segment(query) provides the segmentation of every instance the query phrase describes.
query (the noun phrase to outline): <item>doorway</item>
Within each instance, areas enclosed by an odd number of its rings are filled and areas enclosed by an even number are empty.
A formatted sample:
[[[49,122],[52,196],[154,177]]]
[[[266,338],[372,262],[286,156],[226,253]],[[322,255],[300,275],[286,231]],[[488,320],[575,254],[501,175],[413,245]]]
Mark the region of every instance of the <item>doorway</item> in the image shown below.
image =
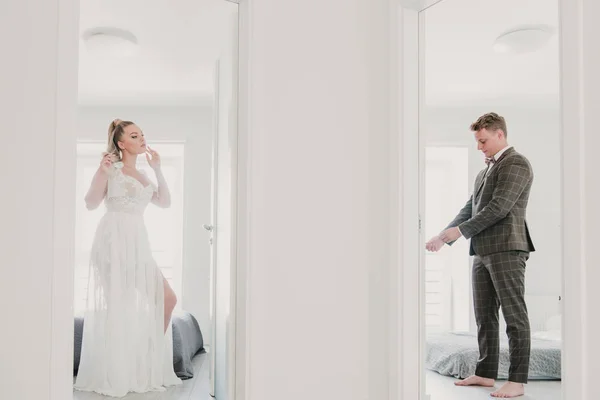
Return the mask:
[[[167,388],[170,398],[182,399],[212,396],[218,399],[233,399],[235,395],[236,288],[237,234],[238,81],[238,4],[222,0],[209,0],[199,3],[181,4],[167,13],[156,9],[138,13],[130,18],[115,10],[110,3],[81,5],[81,33],[80,53],[76,189],[75,276],[73,288],[75,309],[82,317],[75,316],[74,373],[78,373],[82,347],[89,277],[88,263],[96,228],[104,213],[103,206],[89,213],[82,201],[98,167],[97,156],[106,150],[105,132],[98,136],[115,117],[138,123],[149,144],[160,156],[160,173],[141,156],[137,168],[144,171],[153,186],[161,188],[160,176],[168,183],[171,200],[166,208],[148,208],[145,217],[152,259],[178,300],[171,319],[173,347],[173,368],[182,384]],[[156,19],[167,25],[178,18],[195,19],[196,25],[186,28],[178,24],[167,34],[186,39],[178,47],[158,39],[153,29]],[[126,395],[136,399],[151,398],[151,392]],[[96,394],[74,391],[74,398],[90,398]],[[189,54],[189,48],[202,48],[202,55]],[[109,25],[129,28],[105,28]]]
[[[446,66],[444,73],[451,75],[455,64],[466,57],[436,57],[432,53],[435,49],[435,34],[432,30],[436,20],[434,12],[444,15],[443,21],[447,25],[451,22],[448,16],[459,10],[478,9],[474,7],[459,7],[450,0],[438,2],[429,2],[408,18],[415,23],[410,28],[415,51],[419,54],[420,65],[415,69],[414,64],[408,64],[409,73],[415,73],[419,80],[419,87],[414,89],[419,92],[419,159],[409,156],[405,162],[419,165],[420,177],[411,177],[410,181],[420,186],[418,201],[411,197],[414,211],[418,206],[421,223],[420,240],[421,245],[429,238],[428,226],[435,225],[434,231],[444,229],[441,220],[436,223],[432,221],[440,211],[440,203],[432,202],[427,193],[431,188],[434,178],[435,164],[427,154],[432,149],[447,149],[457,145],[471,147],[466,158],[469,170],[482,158],[473,149],[474,140],[469,135],[469,126],[478,116],[493,109],[504,110],[509,124],[513,119],[512,138],[516,145],[524,151],[530,146],[525,138],[519,137],[518,131],[532,132],[536,129],[519,117],[518,111],[529,111],[529,115],[542,121],[537,128],[545,130],[551,127],[553,133],[552,140],[545,148],[554,154],[557,160],[561,158],[559,147],[562,140],[560,114],[558,65],[560,61],[558,50],[558,32],[555,31],[554,41],[546,50],[552,49],[553,61],[539,78],[554,74],[555,78],[547,92],[540,91],[539,96],[520,96],[529,103],[516,103],[503,96],[486,91],[487,97],[478,99],[473,105],[467,95],[475,95],[480,88],[475,83],[463,82],[456,75],[450,80],[432,72],[437,67]],[[539,339],[545,334],[545,339],[556,339],[562,328],[563,301],[562,264],[563,255],[561,250],[565,245],[558,241],[562,234],[562,205],[560,201],[562,189],[561,185],[556,186],[556,177],[561,175],[561,165],[552,165],[549,169],[542,166],[536,177],[542,193],[532,193],[531,204],[535,206],[531,218],[541,231],[540,247],[546,249],[545,256],[552,260],[556,274],[547,277],[544,282],[547,286],[542,286],[539,279],[530,280],[533,284],[528,288],[531,319],[536,330],[533,335]],[[462,331],[467,334],[474,328],[472,310],[464,310],[465,303],[472,304],[472,299],[464,295],[470,291],[471,282],[467,274],[456,276],[457,269],[450,260],[445,263],[425,261],[430,257],[420,250],[425,246],[421,246],[416,256],[419,260],[420,291],[419,322],[421,344],[419,354],[413,353],[419,359],[422,366],[419,394],[423,398],[429,393],[429,370],[425,373],[425,366],[431,362],[429,350],[439,344],[428,341],[427,332],[437,329],[431,325],[445,326],[444,333]],[[534,382],[546,384],[553,387],[548,390],[542,389],[543,396],[560,396],[562,391],[560,381],[562,373],[560,366],[548,377],[536,376]],[[452,51],[452,43],[456,44],[461,41],[448,40],[448,32],[474,30],[478,24],[459,23],[460,29],[453,30],[446,26],[444,37],[445,51]],[[529,263],[528,274],[543,273],[534,253]],[[464,252],[466,244],[464,240],[451,247],[451,254]],[[434,324],[431,317],[435,308],[442,309],[443,320]],[[470,271],[470,265],[463,260],[456,260],[460,271]],[[472,108],[473,121],[461,115],[460,110]],[[560,359],[562,341],[558,339],[553,353]],[[529,158],[534,160],[542,156],[531,148],[528,152]],[[558,4],[553,4],[554,22],[558,26]],[[432,298],[447,296],[442,304],[434,305]],[[475,173],[466,174],[471,192]],[[529,81],[530,86],[520,85],[522,90],[536,84],[532,78],[518,77]],[[543,193],[553,193],[550,202],[542,201]],[[435,285],[442,288],[435,295],[430,289]],[[488,40],[490,53],[493,54],[493,40]],[[501,62],[508,63],[511,55],[507,54]],[[463,97],[458,97],[456,91],[463,88]],[[435,271],[435,264],[444,264],[436,266],[444,272]],[[437,19],[437,28],[444,28]],[[485,7],[489,12],[490,3],[486,3]],[[444,197],[444,204],[452,201]],[[471,77],[475,77],[476,71],[471,71]],[[535,102],[545,96],[545,101]],[[535,10],[537,6],[531,5],[530,9]],[[450,100],[451,106],[443,105]],[[547,128],[540,128],[544,124],[548,124]],[[446,289],[440,283],[444,280]],[[541,84],[538,88],[549,87]],[[437,371],[435,377],[442,375]],[[544,164],[541,159],[537,164]],[[537,395],[534,390],[530,395]],[[414,116],[413,110],[408,110]]]

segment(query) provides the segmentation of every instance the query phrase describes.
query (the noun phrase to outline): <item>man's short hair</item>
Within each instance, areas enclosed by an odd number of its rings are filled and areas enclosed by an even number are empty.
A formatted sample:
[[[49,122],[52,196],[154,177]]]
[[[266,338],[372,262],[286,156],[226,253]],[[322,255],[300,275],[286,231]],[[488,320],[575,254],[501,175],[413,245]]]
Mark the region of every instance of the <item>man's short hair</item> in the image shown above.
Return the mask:
[[[470,127],[471,131],[476,132],[485,129],[489,131],[495,131],[499,129],[503,131],[505,136],[507,136],[507,131],[505,119],[501,116],[496,113],[492,112],[491,113],[487,113],[478,118]]]

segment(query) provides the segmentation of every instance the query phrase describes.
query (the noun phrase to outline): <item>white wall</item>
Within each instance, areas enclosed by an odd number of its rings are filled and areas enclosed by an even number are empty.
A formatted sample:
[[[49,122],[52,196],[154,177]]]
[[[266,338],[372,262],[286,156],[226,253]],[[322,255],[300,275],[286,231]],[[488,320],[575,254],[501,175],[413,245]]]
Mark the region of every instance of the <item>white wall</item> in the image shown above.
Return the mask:
[[[600,179],[598,179],[597,154],[600,147],[600,138],[596,128],[600,107],[600,76],[597,72],[600,68],[600,54],[597,50],[597,38],[600,32],[596,16],[600,14],[600,3],[593,0],[562,0],[561,5],[562,20],[561,25],[564,30],[563,54],[561,67],[563,71],[563,99],[566,112],[562,121],[564,135],[562,143],[564,155],[570,162],[565,174],[565,197],[576,200],[580,197],[579,207],[565,208],[565,221],[566,235],[574,237],[573,245],[565,248],[565,260],[582,273],[581,280],[570,280],[565,289],[565,307],[569,308],[565,316],[567,326],[581,327],[582,335],[577,335],[578,329],[566,329],[569,341],[564,348],[564,363],[575,368],[571,381],[566,384],[572,398],[592,399],[597,397],[600,353],[600,343],[597,339],[597,333],[600,329],[600,314],[597,309],[600,299],[598,284],[600,277],[597,251],[600,240],[600,209],[597,204],[600,193]]]
[[[182,297],[179,301],[183,309],[193,314],[198,320],[205,342],[209,342],[211,338],[210,319],[210,260],[209,235],[201,226],[210,222],[212,149],[212,132],[213,118],[212,105],[170,106],[166,105],[146,106],[78,106],[78,139],[106,141],[108,125],[116,118],[132,121],[139,125],[144,132],[150,145],[155,141],[173,140],[186,142],[184,158],[184,253],[182,277]]]
[[[64,395],[67,381],[57,382],[55,371],[72,368],[73,314],[68,308],[72,298],[72,273],[53,283],[53,268],[69,268],[72,241],[63,233],[74,228],[74,187],[65,186],[65,182],[74,182],[74,108],[76,96],[76,65],[57,55],[73,54],[76,48],[76,38],[77,4],[73,1],[43,0],[2,1],[0,16],[0,48],[5,52],[0,67],[0,119],[2,123],[0,136],[6,153],[0,159],[0,179],[2,185],[0,201],[0,313],[3,322],[0,331],[0,385],[3,399],[48,399],[51,390]],[[51,343],[56,345],[55,350],[67,355],[66,359],[51,362],[52,350]],[[59,294],[53,302],[52,290]],[[56,132],[65,132],[61,138]]]
[[[249,398],[265,400],[286,399],[386,399],[388,386],[387,365],[387,296],[389,253],[389,149],[388,136],[390,83],[389,78],[389,12],[387,0],[352,0],[306,1],[254,0],[249,3],[252,19],[250,58],[251,189],[250,208],[249,325],[250,379]]]

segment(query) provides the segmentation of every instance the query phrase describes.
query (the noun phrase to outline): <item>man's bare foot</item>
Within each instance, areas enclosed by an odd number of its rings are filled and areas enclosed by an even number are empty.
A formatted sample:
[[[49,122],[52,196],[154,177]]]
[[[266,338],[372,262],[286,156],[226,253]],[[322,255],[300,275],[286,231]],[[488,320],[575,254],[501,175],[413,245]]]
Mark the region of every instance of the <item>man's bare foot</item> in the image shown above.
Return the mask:
[[[522,396],[524,395],[524,385],[521,383],[510,382],[510,381],[504,384],[501,388],[491,394],[492,397],[499,398],[512,398]]]
[[[474,386],[493,387],[495,383],[495,380],[490,378],[485,378],[474,375],[471,376],[463,380],[456,382],[455,383],[456,386]]]

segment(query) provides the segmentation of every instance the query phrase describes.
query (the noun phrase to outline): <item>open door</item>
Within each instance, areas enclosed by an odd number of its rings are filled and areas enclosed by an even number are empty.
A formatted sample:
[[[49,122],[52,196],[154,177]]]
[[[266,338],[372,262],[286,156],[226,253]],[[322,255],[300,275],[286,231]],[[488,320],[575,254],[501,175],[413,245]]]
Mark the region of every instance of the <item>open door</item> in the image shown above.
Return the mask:
[[[209,392],[210,396],[215,397],[215,372],[216,354],[215,350],[216,338],[216,273],[217,263],[216,242],[218,238],[215,234],[215,229],[218,225],[218,215],[217,211],[218,205],[218,192],[217,190],[218,174],[218,115],[219,93],[218,88],[219,74],[218,62],[215,68],[214,84],[215,86],[215,93],[213,101],[214,122],[212,144],[211,184],[211,191],[212,195],[211,204],[211,223],[202,225],[209,235],[210,253],[210,341],[207,349],[209,357]]]
[[[210,349],[210,395],[219,400],[229,400],[234,398],[235,369],[235,281],[236,273],[237,181],[238,77],[238,4],[231,3],[231,13],[223,43],[223,52],[215,67],[215,97],[214,108],[215,122],[213,146],[213,190],[212,223],[205,228],[210,232],[211,247],[212,287],[211,302],[212,339]]]

